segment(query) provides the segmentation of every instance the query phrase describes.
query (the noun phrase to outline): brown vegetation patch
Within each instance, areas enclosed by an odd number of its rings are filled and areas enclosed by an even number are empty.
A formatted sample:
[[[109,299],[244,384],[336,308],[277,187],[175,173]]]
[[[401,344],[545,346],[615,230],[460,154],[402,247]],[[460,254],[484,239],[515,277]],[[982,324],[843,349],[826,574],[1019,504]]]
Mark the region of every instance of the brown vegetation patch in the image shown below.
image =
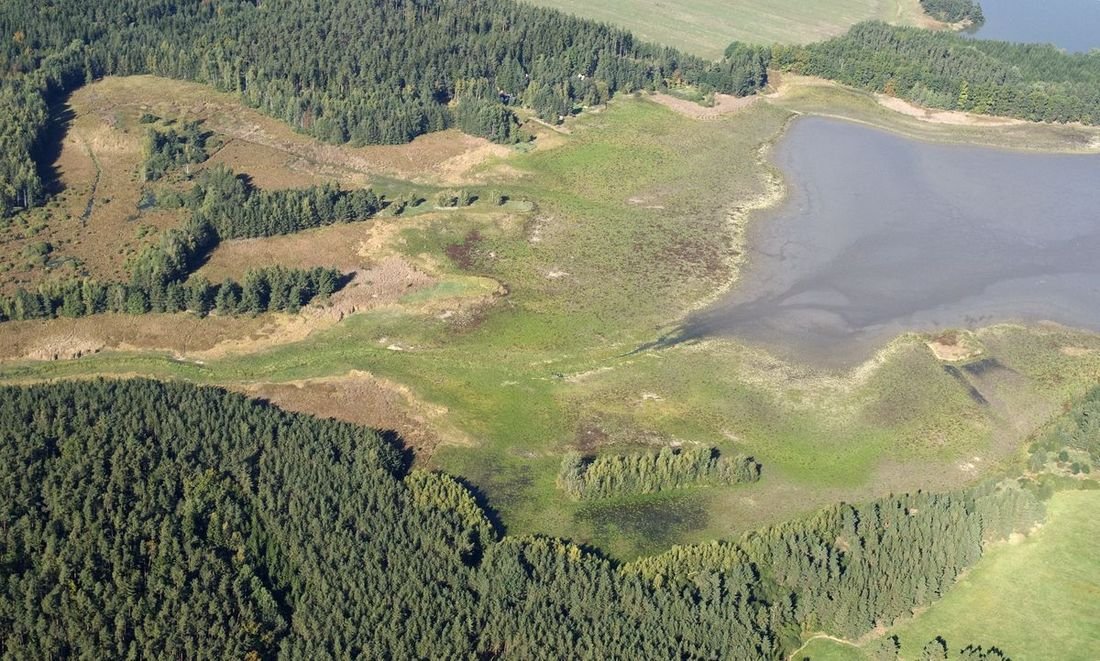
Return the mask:
[[[47,280],[86,276],[104,280],[119,280],[127,277],[125,266],[128,258],[156,239],[160,231],[178,224],[184,217],[183,212],[140,209],[142,185],[137,176],[141,160],[141,131],[129,129],[111,113],[94,112],[91,98],[81,90],[70,99],[68,109],[74,116],[60,140],[60,154],[53,165],[59,178],[60,191],[48,205],[17,216],[0,230],[0,292],[10,293],[19,287],[32,288]],[[36,254],[44,244],[49,246],[48,252],[39,259]]]
[[[278,264],[295,268],[332,267],[348,272],[360,268],[366,260],[359,252],[371,233],[371,225],[376,221],[364,221],[330,226],[282,236],[224,241],[213,251],[205,264],[196,273],[214,282],[230,278],[241,278],[249,269]]]
[[[723,94],[715,94],[715,103],[711,106],[706,106],[687,100],[663,93],[656,93],[648,98],[680,114],[693,119],[708,121],[718,119],[725,115],[739,111],[758,101],[760,97],[756,96],[739,97]]]
[[[0,328],[0,360],[49,359],[62,359],[106,349],[163,351],[185,355],[212,349],[223,342],[260,333],[272,319],[243,317],[226,318],[210,317],[203,319],[188,313],[175,314],[154,314],[138,316],[118,314],[108,314],[72,319],[38,320],[1,323]]]
[[[482,236],[478,230],[474,229],[467,233],[462,243],[458,244],[453,244],[446,247],[445,252],[448,258],[460,268],[464,270],[469,270],[474,266],[477,256],[477,250],[482,240]]]
[[[427,462],[440,443],[473,444],[473,440],[446,422],[447,408],[425,403],[416,398],[409,388],[362,371],[353,371],[344,376],[290,383],[238,385],[238,390],[252,396],[265,398],[287,410],[342,420],[379,430],[395,431],[405,445],[415,450],[418,463]]]

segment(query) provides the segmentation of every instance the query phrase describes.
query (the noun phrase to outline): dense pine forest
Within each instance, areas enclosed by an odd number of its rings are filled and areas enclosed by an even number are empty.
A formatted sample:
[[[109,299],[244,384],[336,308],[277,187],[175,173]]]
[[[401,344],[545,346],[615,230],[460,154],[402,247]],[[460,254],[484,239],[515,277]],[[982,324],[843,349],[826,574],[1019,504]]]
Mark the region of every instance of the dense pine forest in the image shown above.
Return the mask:
[[[4,77],[0,101],[0,214],[41,202],[46,192],[35,159],[48,126],[48,105],[78,86],[100,76],[146,73],[201,82],[238,95],[248,104],[322,140],[357,144],[404,143],[421,134],[453,126],[503,142],[517,139],[513,105],[529,106],[547,121],[556,121],[579,105],[600,104],[616,93],[685,82],[721,92],[749,94],[764,82],[750,58],[739,57],[716,63],[637,41],[626,31],[507,0],[395,0],[186,0],[179,2],[136,0],[91,0],[84,2],[7,2],[0,6],[0,71]]]
[[[1021,118],[1034,121],[1100,123],[1100,52],[1070,55],[1051,46],[968,39],[958,34],[892,26],[870,21],[854,27],[844,36],[812,45],[774,48],[772,64],[782,70],[827,78],[868,90],[897,96],[925,106]]]
[[[913,494],[860,505],[843,505],[727,543],[685,547],[623,566],[554,538],[502,538],[464,487],[447,476],[408,469],[403,453],[373,432],[345,423],[294,414],[217,389],[131,379],[0,388],[0,645],[5,656],[159,657],[436,658],[474,655],[507,657],[778,658],[796,648],[800,632],[821,629],[854,637],[934,599],[983,554],[983,544],[1035,524],[1044,508],[1032,493],[1007,482],[944,495]],[[973,647],[960,658],[995,658]]]

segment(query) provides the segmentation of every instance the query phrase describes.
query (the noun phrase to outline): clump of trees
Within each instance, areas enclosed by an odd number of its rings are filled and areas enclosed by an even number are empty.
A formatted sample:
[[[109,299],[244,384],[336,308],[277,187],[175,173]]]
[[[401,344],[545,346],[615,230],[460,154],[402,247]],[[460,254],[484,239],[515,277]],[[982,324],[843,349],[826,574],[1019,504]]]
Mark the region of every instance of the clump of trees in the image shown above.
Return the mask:
[[[965,21],[972,26],[977,26],[984,23],[984,15],[980,4],[974,0],[920,0],[920,4],[926,13],[939,20],[949,23],[957,23]]]
[[[931,107],[1021,118],[1034,121],[1100,123],[1100,53],[1068,54],[1052,46],[969,39],[957,34],[886,25],[878,21],[856,24],[846,35],[818,43],[801,46],[774,46],[772,65],[782,70],[831,79],[869,91],[891,93],[915,103]]]
[[[1060,463],[1074,474],[1091,473],[1093,468],[1100,469],[1100,386],[1091,388],[1082,399],[1076,403],[1063,415],[1058,418],[1051,428],[1037,438],[1030,447],[1030,468],[1037,473],[1054,462]]]
[[[342,190],[337,184],[329,182],[309,188],[265,191],[255,188],[246,178],[238,176],[228,167],[219,165],[200,172],[193,189],[181,195],[166,191],[158,197],[158,205],[165,207],[185,207],[191,210],[194,218],[209,225],[221,240],[264,237],[294,233],[311,228],[370,219],[382,208],[382,202],[371,189]]]
[[[142,380],[99,380],[0,388],[0,571],[0,647],[6,655],[347,658],[474,657],[786,658],[805,630],[854,637],[934,599],[981,556],[984,543],[1034,524],[1043,508],[1031,493],[1009,484],[987,485],[949,494],[914,494],[833,507],[812,516],[751,533],[737,542],[681,547],[622,566],[559,539],[500,537],[470,493],[452,477],[408,469],[401,452],[373,432],[342,422],[292,414],[224,390]],[[984,651],[955,658],[997,658]]]
[[[171,169],[188,165],[202,163],[207,159],[206,144],[206,135],[201,131],[199,122],[192,121],[184,123],[182,127],[152,128],[147,129],[143,145],[144,159],[142,166],[142,173],[144,181],[154,181],[160,179]]]
[[[603,455],[588,459],[577,452],[569,452],[564,456],[558,478],[558,486],[576,499],[606,498],[618,496],[650,493],[696,486],[731,485],[759,480],[761,466],[750,457],[721,455],[715,448],[708,447],[674,448],[666,446],[659,451],[621,455]]]

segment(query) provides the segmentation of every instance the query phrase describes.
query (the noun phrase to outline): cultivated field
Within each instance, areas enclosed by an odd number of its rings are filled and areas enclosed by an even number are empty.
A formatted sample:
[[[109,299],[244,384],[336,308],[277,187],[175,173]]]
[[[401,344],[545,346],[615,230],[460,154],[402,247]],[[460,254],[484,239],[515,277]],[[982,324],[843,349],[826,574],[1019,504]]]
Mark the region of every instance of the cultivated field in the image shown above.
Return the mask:
[[[852,25],[863,20],[878,19],[900,24],[928,25],[932,22],[921,10],[918,0],[816,0],[812,2],[793,0],[685,0],[679,2],[666,2],[658,0],[612,0],[596,3],[579,0],[530,0],[535,4],[551,7],[625,28],[641,39],[666,44],[708,58],[718,58],[730,42],[736,40],[763,44],[780,43],[801,43],[821,40],[844,32]]]

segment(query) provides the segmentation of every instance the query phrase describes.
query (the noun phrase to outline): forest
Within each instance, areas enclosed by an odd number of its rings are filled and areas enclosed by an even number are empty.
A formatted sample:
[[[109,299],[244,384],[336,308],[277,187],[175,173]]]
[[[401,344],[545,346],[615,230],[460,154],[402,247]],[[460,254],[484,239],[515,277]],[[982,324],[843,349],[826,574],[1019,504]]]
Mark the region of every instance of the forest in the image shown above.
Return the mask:
[[[774,46],[771,65],[784,71],[826,78],[863,89],[902,98],[924,106],[1048,122],[1100,124],[1100,52],[1068,54],[1052,46],[969,39],[958,34],[892,26],[875,21],[855,25],[846,35],[806,46]]]
[[[984,23],[985,18],[979,3],[974,0],[921,0],[920,3],[925,12],[937,19],[949,23],[957,23],[965,21],[971,26],[978,26]]]
[[[751,59],[740,56],[715,63],[635,40],[627,31],[507,0],[440,1],[270,0],[263,2],[236,0],[167,2],[89,0],[44,4],[11,2],[0,5],[0,67],[4,82],[0,98],[0,214],[42,203],[46,190],[36,158],[48,129],[49,105],[84,83],[106,75],[152,74],[204,83],[239,96],[248,104],[324,141],[357,145],[404,143],[421,134],[453,126],[503,142],[518,140],[513,106],[526,105],[546,121],[558,122],[579,106],[601,104],[616,93],[685,83],[720,92],[747,94],[762,86],[761,72]]]
[[[94,381],[0,388],[0,645],[5,656],[330,658],[356,656],[383,658],[483,656],[515,658],[584,657],[680,658],[689,657],[780,658],[798,646],[801,632],[823,629],[854,637],[934,599],[982,555],[984,544],[1030,526],[1043,517],[1043,505],[1032,492],[1009,481],[946,494],[907,494],[859,505],[837,505],[814,515],[747,535],[739,541],[678,548],[624,566],[559,539],[502,536],[466,487],[446,475],[410,469],[407,455],[384,436],[351,424],[290,413],[220,389],[142,380]],[[950,658],[1001,658],[956,640]]]
[[[677,449],[665,446],[658,451],[623,455],[603,455],[587,459],[578,452],[565,453],[558,479],[558,486],[577,499],[605,498],[628,495],[652,493],[695,486],[714,486],[753,482],[759,480],[761,466],[750,457],[720,455],[717,449],[709,447],[696,447]]]

